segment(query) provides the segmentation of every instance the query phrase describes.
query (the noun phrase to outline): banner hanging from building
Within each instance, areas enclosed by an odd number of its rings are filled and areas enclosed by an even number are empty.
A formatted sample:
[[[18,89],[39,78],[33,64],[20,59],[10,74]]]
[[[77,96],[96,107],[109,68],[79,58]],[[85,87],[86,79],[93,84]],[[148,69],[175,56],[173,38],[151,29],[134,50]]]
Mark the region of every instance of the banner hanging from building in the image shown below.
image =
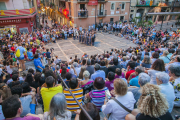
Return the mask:
[[[88,5],[98,5],[98,0],[89,0]]]

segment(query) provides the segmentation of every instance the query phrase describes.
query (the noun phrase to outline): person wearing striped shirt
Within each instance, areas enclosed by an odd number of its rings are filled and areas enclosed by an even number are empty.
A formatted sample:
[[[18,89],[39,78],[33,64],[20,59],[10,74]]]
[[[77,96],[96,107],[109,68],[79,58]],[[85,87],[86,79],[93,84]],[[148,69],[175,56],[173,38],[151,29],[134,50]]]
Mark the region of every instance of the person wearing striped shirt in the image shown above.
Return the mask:
[[[69,86],[71,91],[79,102],[81,104],[82,104],[83,90],[82,88],[79,88],[79,86],[77,78],[72,78],[69,82]],[[78,105],[73,97],[70,93],[67,88],[65,89],[64,90],[64,94],[66,98],[67,104],[67,108],[68,110],[73,112],[79,109],[80,109],[79,105]]]
[[[105,82],[102,77],[97,77],[94,82],[94,86],[95,90],[93,90],[85,95],[85,96],[87,99],[91,99],[91,102],[100,110],[103,104],[104,104],[105,96],[105,90],[109,90],[107,89],[109,88],[105,87]]]

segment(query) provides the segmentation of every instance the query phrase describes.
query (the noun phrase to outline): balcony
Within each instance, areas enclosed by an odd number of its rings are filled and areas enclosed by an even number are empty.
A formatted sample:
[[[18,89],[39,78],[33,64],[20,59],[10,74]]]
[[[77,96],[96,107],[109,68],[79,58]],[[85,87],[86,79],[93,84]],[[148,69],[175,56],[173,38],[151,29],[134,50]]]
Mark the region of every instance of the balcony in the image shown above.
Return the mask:
[[[97,16],[100,17],[105,17],[107,14],[107,10],[98,10]]]
[[[98,0],[99,3],[103,3],[108,1],[107,0]]]
[[[89,2],[89,0],[77,0],[78,3],[84,3]]]
[[[136,4],[136,7],[155,7],[158,6],[158,3],[154,3],[150,6],[150,1],[141,0],[137,2],[139,3]]]
[[[78,18],[87,18],[88,16],[88,11],[78,11]]]

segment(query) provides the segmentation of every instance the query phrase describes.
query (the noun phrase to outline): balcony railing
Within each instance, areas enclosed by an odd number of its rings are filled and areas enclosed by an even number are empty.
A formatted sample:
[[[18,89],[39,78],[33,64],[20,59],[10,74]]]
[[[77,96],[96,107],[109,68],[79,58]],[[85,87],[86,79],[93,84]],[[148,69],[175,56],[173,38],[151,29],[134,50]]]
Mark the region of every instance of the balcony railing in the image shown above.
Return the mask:
[[[87,18],[88,16],[88,11],[78,11],[78,18]]]
[[[107,2],[107,0],[98,0],[98,2]]]
[[[89,2],[89,0],[77,0],[77,2]]]
[[[107,14],[107,10],[99,10],[97,11],[98,13],[97,12],[98,17],[105,17]]]
[[[136,7],[154,7],[158,6],[158,3],[154,3],[151,5],[150,6],[150,1],[140,0],[139,3],[136,4]]]

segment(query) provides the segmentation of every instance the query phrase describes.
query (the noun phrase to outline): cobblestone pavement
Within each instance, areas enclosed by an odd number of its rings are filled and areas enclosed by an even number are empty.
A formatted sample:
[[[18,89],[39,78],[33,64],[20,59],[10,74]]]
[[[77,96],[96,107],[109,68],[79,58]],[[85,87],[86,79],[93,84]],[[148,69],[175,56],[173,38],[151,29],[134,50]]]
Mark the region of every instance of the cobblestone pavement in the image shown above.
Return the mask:
[[[61,60],[65,61],[69,60],[70,56],[71,57],[75,58],[74,57],[76,54],[79,58],[80,57],[85,53],[86,53],[89,55],[100,54],[105,52],[103,51],[106,51],[112,49],[112,48],[125,49],[131,46],[131,47],[135,47],[137,45],[128,40],[127,40],[123,38],[118,37],[113,34],[105,33],[100,33],[100,32],[96,34],[95,46],[88,46],[84,44],[80,43],[79,44],[79,40],[73,40],[72,38],[68,38],[68,40],[57,40],[57,42],[55,43],[51,43],[46,45],[45,47],[48,48],[54,48],[54,49],[53,53],[58,56]]]

